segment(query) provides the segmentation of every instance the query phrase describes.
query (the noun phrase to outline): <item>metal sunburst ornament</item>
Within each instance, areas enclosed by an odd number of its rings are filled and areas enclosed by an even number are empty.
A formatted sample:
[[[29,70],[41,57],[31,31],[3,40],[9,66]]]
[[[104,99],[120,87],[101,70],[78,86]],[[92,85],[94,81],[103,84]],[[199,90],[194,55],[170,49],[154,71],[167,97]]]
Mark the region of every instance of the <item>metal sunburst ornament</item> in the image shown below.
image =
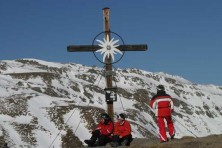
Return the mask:
[[[122,55],[123,54],[119,49],[115,48],[119,46],[119,45],[115,43],[119,42],[119,40],[114,40],[114,39],[113,37],[110,41],[109,36],[110,35],[107,35],[105,40],[105,38],[103,38],[103,41],[97,39],[96,41],[100,43],[101,44],[97,44],[101,47],[103,47],[95,52],[101,52],[99,53],[104,54],[103,57],[103,61],[104,63],[107,56],[109,58],[111,55],[112,61],[116,61],[115,60],[114,54],[117,54],[117,52]]]

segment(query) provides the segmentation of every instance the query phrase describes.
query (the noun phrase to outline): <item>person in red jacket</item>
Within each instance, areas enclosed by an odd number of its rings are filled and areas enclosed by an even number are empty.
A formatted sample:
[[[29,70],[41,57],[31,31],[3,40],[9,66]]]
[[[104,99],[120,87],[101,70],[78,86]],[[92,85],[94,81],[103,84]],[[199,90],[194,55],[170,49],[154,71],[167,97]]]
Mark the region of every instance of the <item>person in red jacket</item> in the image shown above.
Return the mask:
[[[107,113],[103,113],[101,116],[101,120],[94,131],[93,130],[92,135],[90,139],[86,140],[83,141],[87,144],[88,144],[89,147],[98,146],[104,146],[108,143],[112,141],[112,139],[110,138],[112,138],[111,134],[112,134],[114,129],[114,125],[110,117]]]
[[[165,124],[164,120],[166,121],[169,133],[169,134],[171,137],[171,139],[173,139],[175,135],[175,131],[173,121],[171,115],[172,112],[174,107],[173,102],[170,95],[166,94],[165,89],[163,85],[158,85],[157,88],[157,94],[154,96],[153,97],[150,102],[150,106],[153,110],[154,108],[156,119],[157,117],[157,122],[159,129],[159,134],[160,142],[167,142],[168,140],[166,133]]]
[[[117,116],[117,122],[115,122],[114,126],[114,130],[112,138],[114,140],[111,142],[111,146],[115,147],[120,146],[129,146],[131,141],[132,141],[131,128],[129,121],[128,122],[125,118],[125,115],[124,114],[120,114],[118,115]]]

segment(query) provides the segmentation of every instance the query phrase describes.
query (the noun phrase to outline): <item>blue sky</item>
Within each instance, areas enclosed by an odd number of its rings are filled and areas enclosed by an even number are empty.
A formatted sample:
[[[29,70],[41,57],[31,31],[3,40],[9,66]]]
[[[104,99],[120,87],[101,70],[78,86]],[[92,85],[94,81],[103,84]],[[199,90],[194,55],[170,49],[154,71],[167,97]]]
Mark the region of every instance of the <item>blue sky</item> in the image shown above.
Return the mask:
[[[183,77],[195,83],[204,84],[213,84],[222,86],[222,70],[221,66],[222,60],[222,26],[222,1],[218,0],[139,0],[135,1],[131,0],[49,0],[1,0],[0,3],[0,60],[12,60],[24,58],[34,58],[54,62],[61,62],[65,63],[69,62],[83,64],[89,66],[95,65],[102,67],[103,65],[94,57],[93,53],[71,53],[66,51],[67,45],[90,45],[97,34],[103,31],[103,19],[102,10],[105,6],[110,8],[110,23],[111,31],[119,34],[124,40],[125,44],[148,44],[149,48],[146,52],[126,52],[122,60],[114,65],[117,68],[136,68],[152,72],[162,72]]]

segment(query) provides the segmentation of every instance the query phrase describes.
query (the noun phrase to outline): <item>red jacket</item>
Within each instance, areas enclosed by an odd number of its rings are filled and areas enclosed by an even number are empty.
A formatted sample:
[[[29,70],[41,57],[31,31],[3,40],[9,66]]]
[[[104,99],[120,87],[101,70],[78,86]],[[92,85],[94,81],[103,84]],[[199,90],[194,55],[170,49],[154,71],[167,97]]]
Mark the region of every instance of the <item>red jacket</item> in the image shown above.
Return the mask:
[[[166,94],[165,91],[161,90],[157,92],[157,96],[156,94],[151,100],[150,103],[150,107],[154,109],[155,111],[155,115],[158,116],[164,117],[167,116],[171,116],[171,111],[172,113],[173,107],[174,107],[173,102],[170,95]]]
[[[123,121],[119,121],[114,124],[114,133],[112,134],[117,135],[118,135],[122,138],[123,137],[131,134],[131,127],[129,121],[125,120]]]
[[[113,133],[114,125],[113,127],[113,122],[111,121],[109,121],[108,124],[103,124],[105,123],[101,122],[96,126],[98,127],[94,130],[99,130],[101,135],[108,135],[108,136],[112,134]]]

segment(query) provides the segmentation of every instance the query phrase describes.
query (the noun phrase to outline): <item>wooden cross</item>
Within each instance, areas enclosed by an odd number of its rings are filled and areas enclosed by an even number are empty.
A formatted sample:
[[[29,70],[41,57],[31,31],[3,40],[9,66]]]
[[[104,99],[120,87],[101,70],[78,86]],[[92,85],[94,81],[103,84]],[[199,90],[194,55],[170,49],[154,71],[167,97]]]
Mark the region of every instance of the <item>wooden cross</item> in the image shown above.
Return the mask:
[[[101,48],[100,46],[96,45],[71,45],[67,46],[67,51],[70,52],[93,52]],[[138,45],[122,45],[118,46],[118,49],[121,51],[143,51],[147,50],[147,45],[145,44],[140,44]],[[110,37],[110,25],[109,12],[109,8],[105,7],[107,8],[103,8],[103,13],[104,27],[105,37],[108,36]],[[111,118],[113,119],[114,116],[113,101],[107,101],[107,111]],[[106,63],[105,68],[106,72],[111,72],[112,70],[112,64],[110,64],[111,62],[111,55],[108,59],[108,57],[106,57],[105,62]],[[106,84],[107,88],[112,88],[112,75],[107,75],[106,78]]]

